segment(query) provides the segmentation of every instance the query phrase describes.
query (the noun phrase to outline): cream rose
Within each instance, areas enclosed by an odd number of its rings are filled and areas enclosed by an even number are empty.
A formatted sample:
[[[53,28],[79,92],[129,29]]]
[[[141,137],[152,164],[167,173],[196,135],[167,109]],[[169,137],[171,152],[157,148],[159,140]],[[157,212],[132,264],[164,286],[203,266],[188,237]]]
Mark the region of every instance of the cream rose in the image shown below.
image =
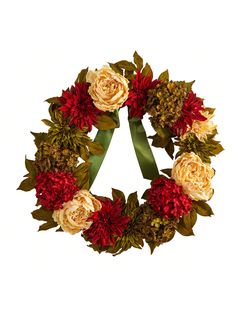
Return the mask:
[[[81,190],[75,194],[74,199],[63,204],[63,208],[59,210],[54,210],[52,218],[53,216],[54,221],[58,223],[64,231],[71,233],[69,234],[74,234],[79,232],[90,227],[91,223],[87,221],[92,212],[97,211],[101,209],[101,203],[96,198],[92,196],[90,192],[86,190]]]
[[[128,89],[128,82],[129,82],[126,78],[112,70],[109,66],[103,66],[100,70],[94,71],[88,71],[86,78],[87,82],[91,83],[88,91],[92,98],[95,106],[102,111],[113,111],[121,107],[128,97],[129,90]]]
[[[209,200],[213,194],[213,190],[211,186],[211,180],[214,175],[214,171],[209,164],[203,163],[199,156],[192,152],[190,153],[183,153],[175,162],[173,166],[172,173],[172,177],[178,185],[182,186],[184,191],[191,199],[196,200]]]
[[[200,121],[196,120],[194,121],[192,126],[181,138],[181,139],[185,139],[188,133],[194,133],[199,140],[203,142],[207,140],[208,135],[210,135],[214,133],[216,131],[217,125],[213,123],[212,119],[214,115],[215,114],[208,112],[210,111],[205,110],[200,113],[207,119],[204,121]]]

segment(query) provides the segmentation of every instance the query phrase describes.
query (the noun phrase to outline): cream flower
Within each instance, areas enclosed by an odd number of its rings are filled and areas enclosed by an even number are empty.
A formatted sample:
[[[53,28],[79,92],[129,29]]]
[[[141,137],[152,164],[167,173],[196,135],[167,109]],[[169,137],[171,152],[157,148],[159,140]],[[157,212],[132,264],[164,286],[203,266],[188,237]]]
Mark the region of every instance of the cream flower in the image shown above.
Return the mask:
[[[128,86],[129,81],[126,78],[112,70],[109,66],[103,66],[100,70],[94,71],[88,71],[86,78],[87,82],[91,83],[88,91],[92,98],[96,107],[102,111],[113,111],[121,107],[126,100],[127,100],[129,91]]]
[[[172,177],[178,185],[182,186],[184,191],[191,199],[196,200],[209,200],[213,194],[213,190],[211,186],[211,180],[214,175],[214,171],[209,164],[203,163],[199,156],[192,152],[188,153],[186,152],[181,155],[175,162],[173,166],[172,173]]]
[[[82,230],[90,228],[91,222],[87,221],[92,212],[97,211],[101,209],[101,203],[86,190],[81,190],[75,194],[74,199],[63,204],[63,208],[59,210],[55,210],[52,217],[61,227],[65,231],[73,234],[77,233]]]
[[[216,131],[217,125],[213,123],[212,119],[214,115],[214,114],[209,112],[209,111],[206,110],[201,112],[202,115],[207,118],[205,121],[200,121],[196,120],[194,121],[192,127],[180,138],[183,140],[184,140],[188,133],[194,133],[199,140],[200,141],[205,142],[203,141],[207,140],[207,136],[212,134]]]

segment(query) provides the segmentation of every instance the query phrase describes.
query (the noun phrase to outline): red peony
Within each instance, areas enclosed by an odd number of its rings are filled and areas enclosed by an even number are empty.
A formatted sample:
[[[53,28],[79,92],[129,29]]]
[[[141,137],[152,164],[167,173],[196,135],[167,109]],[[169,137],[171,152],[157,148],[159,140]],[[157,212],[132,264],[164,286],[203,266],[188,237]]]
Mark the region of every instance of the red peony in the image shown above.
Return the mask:
[[[192,201],[187,195],[183,193],[182,187],[177,185],[173,179],[169,179],[164,177],[160,177],[156,179],[151,183],[151,188],[147,192],[147,201],[157,213],[164,218],[167,219],[179,218],[184,215],[189,213],[192,206]]]
[[[63,203],[73,199],[74,194],[79,190],[79,187],[75,184],[76,180],[71,173],[61,172],[54,172],[50,171],[48,172],[42,172],[37,175],[36,180],[36,195],[41,205],[50,210],[57,210],[62,208]]]
[[[113,246],[115,243],[116,236],[121,237],[124,231],[127,227],[130,220],[129,216],[122,216],[122,203],[120,198],[113,202],[108,199],[103,201],[102,202],[102,207],[100,211],[94,212],[88,220],[93,222],[89,229],[85,230],[84,233],[88,238],[88,239],[92,244],[102,246],[100,247]]]
[[[90,132],[92,128],[92,125],[96,123],[97,119],[97,115],[102,112],[94,106],[93,101],[91,97],[88,92],[89,84],[81,82],[79,83],[75,83],[75,86],[71,86],[71,88],[65,91],[63,91],[62,95],[59,99],[62,106],[59,108],[64,114],[65,118],[69,117],[70,119],[69,123],[76,125],[79,129],[83,130],[84,127],[87,127]]]
[[[130,106],[129,115],[130,118],[138,118],[142,119],[144,114],[145,114],[145,106],[147,103],[147,93],[149,89],[151,89],[155,88],[158,83],[158,79],[153,81],[151,76],[143,76],[141,72],[139,71],[138,71],[134,79],[132,79],[132,88],[129,92],[129,95],[127,100],[124,104]]]
[[[182,110],[182,114],[178,120],[177,120],[173,126],[173,130],[175,134],[179,136],[185,134],[188,128],[192,126],[192,125],[195,120],[204,121],[206,120],[206,116],[205,118],[201,113],[202,110],[204,110],[203,99],[197,97],[191,90],[188,95],[188,97],[184,102],[183,108]]]

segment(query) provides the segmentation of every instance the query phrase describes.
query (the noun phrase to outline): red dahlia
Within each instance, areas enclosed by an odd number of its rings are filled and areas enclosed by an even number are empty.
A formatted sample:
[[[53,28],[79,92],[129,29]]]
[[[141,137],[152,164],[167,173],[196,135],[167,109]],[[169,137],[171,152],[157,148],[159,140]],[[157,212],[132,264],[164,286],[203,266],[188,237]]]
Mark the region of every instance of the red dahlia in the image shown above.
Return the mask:
[[[202,99],[198,97],[191,91],[190,91],[187,98],[184,102],[183,108],[182,110],[182,114],[178,120],[177,120],[173,126],[173,130],[175,134],[179,136],[185,134],[189,126],[190,127],[191,127],[194,121],[197,120],[201,121],[205,121],[206,119],[201,113],[202,110],[204,110],[203,99]]]
[[[159,177],[152,182],[151,187],[147,192],[147,201],[157,213],[164,218],[167,219],[179,218],[184,215],[189,213],[192,206],[192,201],[187,195],[183,193],[182,187],[177,185],[173,179],[169,179],[164,177]]]
[[[147,94],[148,90],[155,88],[158,83],[158,79],[153,81],[151,76],[143,76],[141,72],[139,71],[138,71],[135,77],[132,81],[132,88],[129,92],[129,95],[127,100],[124,104],[130,106],[129,115],[130,118],[134,118],[134,117],[142,119],[144,114],[145,114],[145,106],[147,103]]]
[[[84,127],[87,127],[90,132],[92,128],[92,125],[96,123],[97,119],[97,115],[102,112],[94,106],[93,101],[91,97],[88,92],[89,83],[80,82],[75,84],[75,86],[71,86],[71,88],[65,91],[63,91],[62,95],[59,99],[62,106],[59,108],[64,114],[65,118],[69,117],[70,119],[69,123],[76,125],[79,129],[83,130]]]
[[[71,173],[61,172],[54,172],[50,171],[48,172],[42,172],[37,175],[36,180],[36,195],[41,205],[50,210],[57,210],[62,208],[63,203],[73,199],[74,194],[79,190],[79,187],[75,184],[76,180]]]
[[[89,220],[93,222],[89,229],[85,230],[84,233],[88,238],[88,239],[92,244],[102,246],[100,247],[112,246],[115,244],[115,240],[116,236],[121,237],[124,231],[127,227],[130,220],[129,216],[122,216],[122,203],[120,198],[113,202],[108,199],[103,201],[102,202],[102,206],[101,210],[93,213],[89,219]]]

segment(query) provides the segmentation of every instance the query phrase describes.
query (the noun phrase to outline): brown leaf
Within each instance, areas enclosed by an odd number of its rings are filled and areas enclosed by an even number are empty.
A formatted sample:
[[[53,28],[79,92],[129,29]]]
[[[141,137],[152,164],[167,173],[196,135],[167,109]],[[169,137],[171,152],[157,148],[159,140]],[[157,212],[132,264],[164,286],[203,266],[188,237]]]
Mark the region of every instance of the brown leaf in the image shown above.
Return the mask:
[[[97,118],[97,123],[95,125],[96,128],[100,130],[108,130],[116,128],[117,125],[116,124],[114,120],[109,116],[105,114],[101,114],[103,115],[98,115]]]
[[[149,64],[147,63],[146,62],[145,66],[142,71],[142,75],[145,76],[149,76],[153,77],[153,72]]]
[[[38,230],[39,231],[43,231],[53,228],[57,227],[59,225],[53,220],[49,220],[51,221],[48,221],[40,226]]]
[[[115,71],[115,72],[121,74],[119,75],[123,75],[123,71],[120,67],[115,64],[111,63],[108,63],[112,70]]]
[[[31,190],[34,189],[35,185],[35,178],[29,177],[27,178],[22,181],[17,189],[18,190],[26,191],[26,192]]]
[[[124,60],[122,60],[114,64],[120,68],[130,71],[136,71],[136,66],[131,62]]]
[[[214,214],[210,206],[204,201],[194,201],[193,203],[193,207],[199,215],[204,216],[209,216],[214,215]]]
[[[169,74],[168,70],[167,70],[163,72],[159,75],[158,80],[165,82],[168,82],[169,80]]]
[[[90,153],[94,155],[102,155],[104,152],[103,146],[98,142],[89,142],[88,145]]]
[[[120,199],[121,199],[122,203],[125,203],[126,199],[125,201],[125,196],[123,192],[119,190],[112,188],[112,194],[113,200]]]
[[[88,67],[86,68],[81,70],[77,77],[76,81],[75,82],[75,83],[82,82],[86,82],[86,76],[88,72]]]
[[[48,221],[52,220],[52,217],[53,211],[47,210],[42,207],[41,208],[34,210],[31,214],[34,219],[42,221]]]
[[[136,65],[138,70],[141,70],[143,67],[143,58],[136,52],[138,51],[135,51],[133,56],[134,60],[134,62]]]
[[[74,172],[74,175],[77,179],[77,183],[81,190],[82,189],[89,189],[89,169],[90,163],[86,162],[84,162],[79,165]]]

